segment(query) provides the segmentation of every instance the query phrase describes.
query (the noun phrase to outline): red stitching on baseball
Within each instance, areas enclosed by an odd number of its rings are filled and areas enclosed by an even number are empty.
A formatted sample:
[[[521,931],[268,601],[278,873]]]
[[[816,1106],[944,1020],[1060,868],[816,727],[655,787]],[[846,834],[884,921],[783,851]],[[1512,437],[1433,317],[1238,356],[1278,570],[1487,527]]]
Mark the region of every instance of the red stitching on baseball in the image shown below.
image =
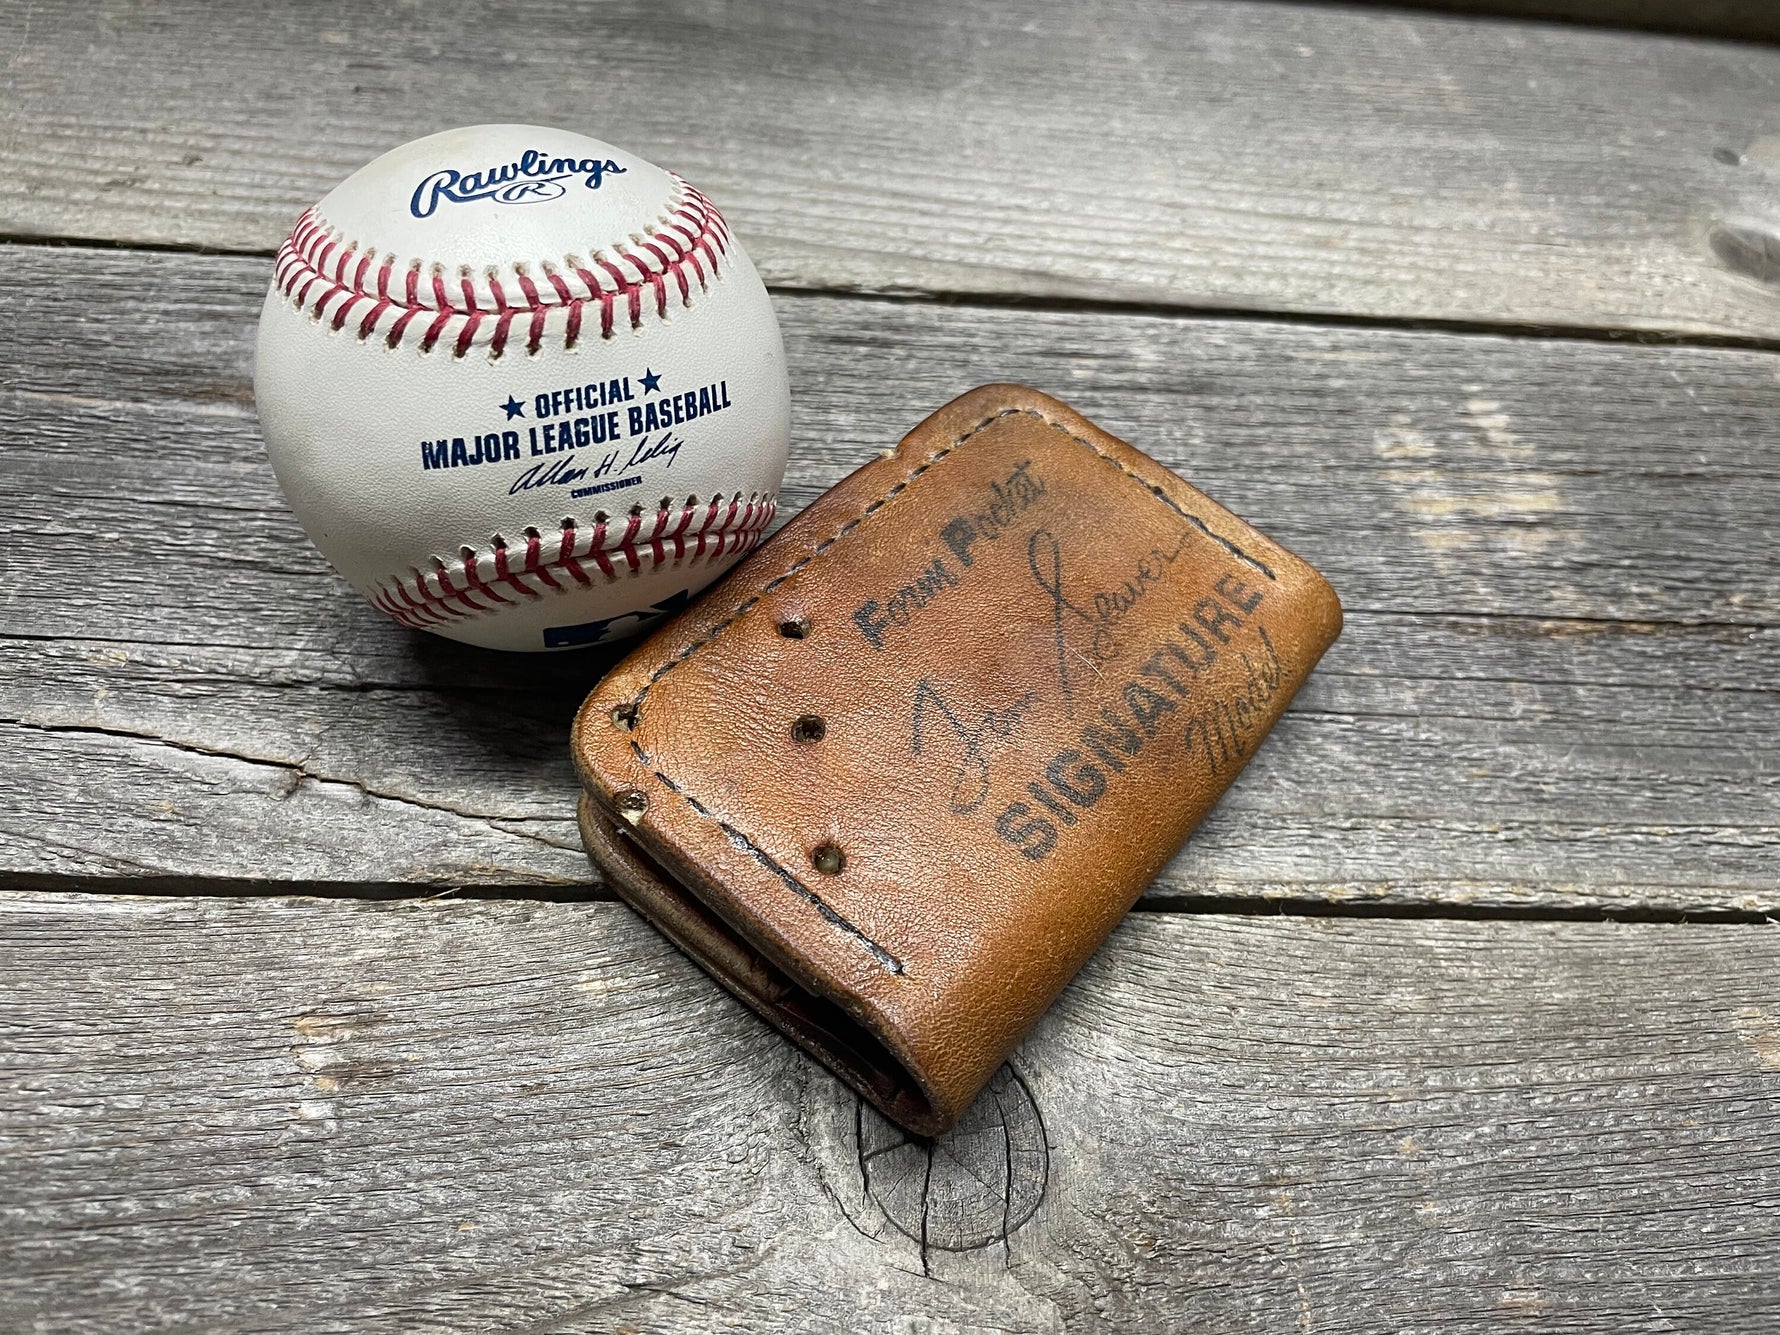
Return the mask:
[[[454,312],[446,310],[438,313],[426,332],[423,336],[420,348],[422,352],[430,352],[442,332],[453,316]]]
[[[358,338],[362,341],[368,338],[376,324],[390,304],[387,298],[380,298],[367,313],[358,330]]]
[[[397,348],[417,315],[429,316],[419,350],[429,352],[448,335],[451,322],[463,322],[449,343],[455,356],[466,355],[485,319],[492,327],[486,341],[491,357],[503,355],[517,316],[524,313],[527,351],[539,350],[550,311],[566,309],[565,345],[572,348],[581,334],[584,303],[599,302],[601,337],[614,337],[618,319],[627,317],[632,328],[642,327],[645,293],[651,293],[657,318],[667,318],[670,278],[684,305],[692,303],[693,281],[702,292],[721,271],[718,256],[728,255],[730,232],[720,213],[694,188],[673,175],[679,201],[644,237],[614,243],[583,266],[571,255],[561,261],[586,290],[579,294],[550,260],[539,263],[550,284],[545,292],[516,264],[515,275],[523,300],[514,305],[497,277],[489,274],[484,295],[467,269],[457,275],[455,297],[441,265],[424,276],[419,260],[408,266],[400,296],[390,290],[394,255],[375,263],[374,253],[336,235],[310,208],[297,221],[275,261],[274,285],[319,320],[332,306],[336,330],[342,328],[361,299],[372,304],[375,313],[358,330],[364,340],[389,317],[386,345]]]
[[[641,569],[646,558],[653,566],[740,554],[758,544],[777,511],[774,497],[751,498],[744,504],[738,494],[724,508],[719,496],[702,506],[692,503],[658,508],[646,536],[642,536],[646,516],[639,510],[627,515],[622,537],[607,547],[607,523],[602,517],[593,526],[586,549],[581,548],[581,529],[570,519],[557,534],[557,555],[545,560],[546,541],[536,530],[527,529],[524,562],[515,569],[507,541],[496,536],[484,552],[467,547],[451,569],[436,557],[430,569],[411,568],[407,575],[382,581],[370,601],[401,625],[420,630],[519,604],[501,591],[505,588],[531,601],[592,586],[593,579],[582,562],[592,560],[609,583]],[[704,515],[689,555],[686,532],[700,514]],[[485,579],[481,567],[486,559],[493,575]],[[454,569],[462,577],[461,585],[452,578]],[[566,573],[573,584],[558,577]]]

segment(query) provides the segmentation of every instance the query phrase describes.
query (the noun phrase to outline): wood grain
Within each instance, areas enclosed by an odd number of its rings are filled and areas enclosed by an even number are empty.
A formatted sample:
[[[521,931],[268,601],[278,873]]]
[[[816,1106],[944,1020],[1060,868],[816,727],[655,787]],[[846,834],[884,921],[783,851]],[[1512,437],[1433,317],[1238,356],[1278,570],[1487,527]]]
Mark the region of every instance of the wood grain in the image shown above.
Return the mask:
[[[1751,915],[1780,913],[1780,359],[1780,50],[1572,28],[1295,4],[830,4],[324,2],[295,9],[55,0],[0,11],[0,237],[86,239],[126,249],[0,244],[0,788],[0,1330],[1032,1331],[1768,1332],[1780,1317],[1780,974],[1772,925],[1448,920],[1468,914]],[[1349,608],[1347,631],[1251,768],[949,1138],[910,1140],[777,1038],[594,883],[573,826],[567,719],[612,654],[514,659],[401,632],[372,614],[307,546],[263,463],[248,385],[252,327],[274,246],[295,212],[364,160],[415,134],[485,119],[566,123],[683,170],[723,204],[778,293],[798,405],[787,515],[949,396],[990,378],[1038,384],[1140,445],[1330,573]],[[1764,6],[1549,0],[1572,17],[1672,9],[1697,31],[1767,20]],[[1622,330],[1737,348],[1610,344]],[[1266,916],[1364,907],[1414,920]]]
[[[626,0],[589,14],[566,0],[529,0],[494,17],[466,0],[417,7],[388,0],[272,8],[124,2],[95,13],[73,0],[49,0],[0,13],[7,76],[0,88],[0,229],[10,234],[269,253],[297,213],[357,166],[400,142],[453,124],[523,120],[586,130],[683,171],[728,211],[770,282],[793,287],[1080,298],[1171,305],[1776,338],[1780,307],[1772,282],[1723,259],[1711,239],[1727,223],[1771,238],[1780,226],[1780,50],[1586,29],[1299,5],[1213,2],[1082,6],[1059,0],[1023,5],[1017,23],[996,0],[839,7],[816,0],[715,6],[691,0]]]
[[[1166,462],[1331,574],[1349,609],[1348,628],[1276,735],[1151,895],[1677,911],[1773,911],[1780,793],[1770,760],[1780,742],[1780,537],[1763,518],[1780,511],[1780,455],[1773,354],[1078,313],[1051,313],[788,296],[780,298],[798,404],[788,509],[800,505],[951,395],[987,378],[1020,379],[1057,393]],[[281,501],[258,444],[248,380],[251,330],[266,265],[256,260],[15,247],[0,254],[5,298],[23,317],[0,329],[0,429],[14,443],[0,472],[0,513],[20,566],[0,587],[0,768],[13,795],[0,819],[0,878],[121,876],[164,888],[265,888],[282,883],[577,886],[591,879],[573,829],[566,723],[612,655],[509,658],[399,631],[365,607],[309,546]],[[53,343],[36,334],[54,304],[54,270],[73,264],[97,296]],[[109,311],[134,310],[150,334],[113,338]]]
[[[0,1324],[75,1334],[168,1329],[703,1331],[715,1326],[816,1331],[1198,1329],[1242,1331],[1768,1331],[1780,1315],[1771,1262],[1780,1241],[1780,1008],[1772,927],[1272,920],[1147,914],[1130,919],[1042,1023],[964,1130],[931,1147],[888,1140],[847,1095],[618,905],[144,899],[21,894],[0,899],[4,1098],[0,1111]]]

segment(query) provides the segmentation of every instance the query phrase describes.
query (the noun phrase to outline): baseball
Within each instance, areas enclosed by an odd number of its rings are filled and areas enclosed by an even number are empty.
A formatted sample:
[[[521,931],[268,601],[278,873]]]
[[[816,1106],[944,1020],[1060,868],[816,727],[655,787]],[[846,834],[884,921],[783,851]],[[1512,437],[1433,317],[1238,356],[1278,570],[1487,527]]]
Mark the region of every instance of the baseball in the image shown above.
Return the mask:
[[[364,166],[301,216],[280,251],[259,325],[254,389],[267,450],[282,490],[317,549],[375,606],[403,625],[494,649],[543,650],[590,644],[630,633],[678,607],[760,541],[774,514],[786,456],[790,402],[781,339],[765,288],[716,209],[686,181],[623,150],[574,133],[530,126],[494,125],[453,130],[408,143]]]

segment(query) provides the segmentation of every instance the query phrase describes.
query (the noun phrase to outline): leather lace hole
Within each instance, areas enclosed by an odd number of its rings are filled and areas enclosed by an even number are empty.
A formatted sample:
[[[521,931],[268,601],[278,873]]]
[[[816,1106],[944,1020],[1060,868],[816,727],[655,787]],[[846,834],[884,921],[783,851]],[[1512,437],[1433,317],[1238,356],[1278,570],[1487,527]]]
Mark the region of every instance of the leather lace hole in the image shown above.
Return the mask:
[[[610,718],[613,725],[624,731],[633,730],[637,721],[638,711],[634,704],[627,703],[614,706],[610,712]]]
[[[815,869],[825,875],[838,875],[846,867],[846,854],[836,843],[829,841],[821,844],[811,851],[811,860]]]
[[[797,616],[780,621],[779,632],[782,637],[790,639],[803,639],[810,633],[810,621],[805,617]]]
[[[816,715],[802,715],[794,721],[791,728],[791,736],[795,742],[807,744],[819,742],[824,738],[826,731],[826,724],[823,717]]]

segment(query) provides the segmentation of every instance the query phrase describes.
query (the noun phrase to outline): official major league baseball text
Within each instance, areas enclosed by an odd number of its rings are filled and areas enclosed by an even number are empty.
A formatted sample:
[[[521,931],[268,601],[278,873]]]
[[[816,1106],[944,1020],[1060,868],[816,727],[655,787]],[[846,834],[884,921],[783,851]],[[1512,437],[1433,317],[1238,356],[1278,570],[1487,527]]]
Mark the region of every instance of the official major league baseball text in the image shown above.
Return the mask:
[[[684,180],[609,145],[559,130],[486,125],[416,140],[367,165],[302,216],[281,251],[261,322],[255,385],[269,456],[292,507],[317,546],[357,589],[400,624],[491,647],[544,650],[626,634],[683,602],[759,541],[775,515],[788,435],[789,398],[780,339],[765,290],[717,210]]]

